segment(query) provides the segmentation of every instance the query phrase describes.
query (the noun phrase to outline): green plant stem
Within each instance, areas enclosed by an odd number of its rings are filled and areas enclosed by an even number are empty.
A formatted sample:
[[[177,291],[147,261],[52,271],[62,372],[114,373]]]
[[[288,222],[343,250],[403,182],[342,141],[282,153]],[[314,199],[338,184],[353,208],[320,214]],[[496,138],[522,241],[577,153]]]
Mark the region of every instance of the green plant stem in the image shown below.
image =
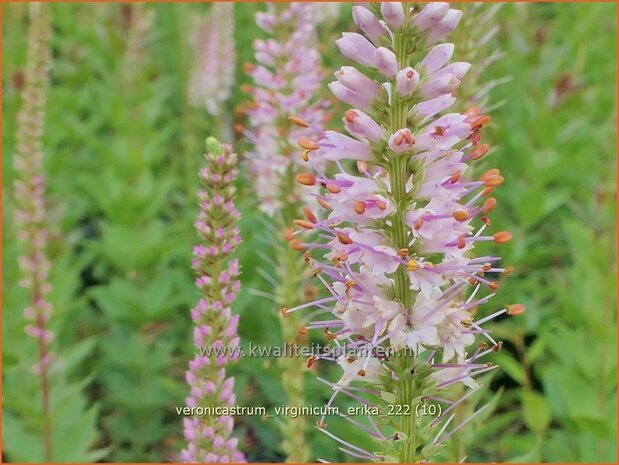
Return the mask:
[[[392,196],[397,210],[391,218],[390,234],[393,246],[399,250],[409,248],[408,229],[405,223],[405,214],[410,201],[406,191],[406,185],[409,178],[408,165],[408,157],[389,151],[389,157],[388,172],[391,183]],[[416,416],[414,412],[413,400],[417,397],[414,380],[408,376],[402,376],[398,384],[397,403],[403,407],[410,406],[411,410],[410,415],[401,415],[400,420],[400,431],[406,435],[406,439],[401,447],[399,459],[401,463],[414,463],[416,459],[417,440],[416,435]],[[412,311],[413,296],[410,287],[410,278],[405,267],[400,266],[395,273],[394,286],[394,298],[402,303],[407,312]],[[392,85],[392,103],[389,122],[389,130],[391,134],[407,126],[408,107],[397,94],[395,90],[395,85]],[[409,55],[407,48],[407,33],[399,30],[394,36],[394,49],[400,70],[408,65]],[[413,368],[414,358],[409,350],[400,355],[400,372],[404,373]]]
[[[302,286],[302,279],[305,274],[305,267],[297,252],[283,244],[279,261],[279,286],[276,292],[276,297],[279,305],[298,305],[302,300],[301,290]],[[281,431],[283,436],[282,449],[286,455],[286,461],[290,463],[299,463],[308,462],[310,454],[305,441],[306,420],[302,415],[295,418],[286,415],[281,422]],[[286,356],[279,359],[282,376],[282,385],[287,397],[287,405],[294,406],[303,404],[304,398],[304,365],[296,357]],[[296,343],[298,332],[299,318],[298,313],[293,313],[287,317],[280,320],[283,340],[287,345]]]

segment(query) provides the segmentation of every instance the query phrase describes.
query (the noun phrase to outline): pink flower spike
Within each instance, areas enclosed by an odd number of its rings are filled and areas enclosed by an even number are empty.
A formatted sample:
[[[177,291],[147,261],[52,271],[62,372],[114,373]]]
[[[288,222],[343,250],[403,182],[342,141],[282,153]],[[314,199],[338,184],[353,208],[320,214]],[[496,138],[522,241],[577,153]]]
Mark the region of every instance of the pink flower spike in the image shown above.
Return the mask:
[[[185,399],[187,407],[195,407],[207,405],[231,405],[233,395],[228,388],[226,396],[222,392],[234,382],[226,376],[225,367],[236,358],[234,354],[226,351],[239,344],[236,329],[238,318],[232,316],[229,307],[224,307],[221,301],[221,295],[230,295],[230,303],[238,292],[237,284],[238,268],[237,261],[228,257],[234,250],[232,238],[238,234],[236,223],[238,215],[233,202],[235,191],[233,183],[237,173],[237,157],[230,146],[222,145],[212,137],[206,140],[207,152],[204,157],[209,169],[200,170],[200,179],[204,188],[198,195],[201,200],[214,199],[213,203],[206,201],[201,202],[196,227],[202,243],[194,247],[194,266],[199,278],[195,280],[202,297],[190,312],[193,323],[193,340],[198,350],[205,350],[204,354],[197,355],[189,362],[186,377],[191,395]],[[189,457],[198,462],[207,461],[207,457],[222,458],[228,451],[205,436],[204,432],[210,429],[228,439],[232,428],[223,429],[218,424],[223,417],[211,416],[184,418],[184,435],[188,447],[181,453],[181,457]]]

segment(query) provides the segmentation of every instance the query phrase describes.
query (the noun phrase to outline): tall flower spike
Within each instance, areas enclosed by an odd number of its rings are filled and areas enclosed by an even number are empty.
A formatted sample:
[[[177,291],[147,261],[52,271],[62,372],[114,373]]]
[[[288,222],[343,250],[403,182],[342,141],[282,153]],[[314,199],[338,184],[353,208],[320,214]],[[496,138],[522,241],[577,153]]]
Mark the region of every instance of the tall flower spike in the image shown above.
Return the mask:
[[[440,446],[475,416],[451,426],[451,410],[469,395],[450,401],[451,386],[462,384],[476,390],[478,376],[496,368],[481,359],[501,346],[482,325],[501,315],[519,315],[525,310],[521,304],[510,305],[476,321],[473,310],[490,300],[498,286],[492,276],[511,273],[511,268],[498,267],[499,257],[473,257],[477,241],[509,242],[511,235],[508,231],[484,234],[490,223],[486,215],[497,205],[490,193],[504,181],[496,168],[478,177],[471,176],[467,162],[479,159],[489,148],[480,143],[481,132],[491,119],[475,108],[462,114],[446,112],[455,102],[455,92],[469,68],[469,63],[449,63],[455,46],[439,41],[457,26],[462,14],[445,3],[414,4],[392,2],[354,6],[353,19],[366,36],[346,32],[336,43],[343,54],[367,70],[367,74],[347,65],[337,72],[331,90],[342,102],[358,107],[345,111],[343,122],[349,136],[331,130],[315,140],[303,140],[303,145],[314,147],[309,158],[335,161],[339,172],[329,177],[321,168],[297,178],[301,184],[322,187],[317,199],[328,210],[328,218],[312,223],[314,234],[303,241],[304,227],[289,231],[293,248],[303,251],[313,274],[325,285],[331,297],[285,310],[288,316],[307,309],[312,312],[305,329],[320,329],[335,345],[335,351],[311,359],[311,365],[321,358],[337,362],[344,372],[337,383],[328,383],[333,390],[330,405],[339,394],[383,409],[387,417],[377,421],[370,416],[365,425],[348,416],[374,439],[372,446],[353,445],[327,431],[323,417],[317,424],[320,430],[340,443],[342,450],[354,457],[376,461],[411,463],[432,461]],[[444,402],[449,407],[435,419],[417,418],[417,408],[424,402]],[[356,160],[356,172],[348,172],[341,160]],[[389,416],[389,405],[401,406],[405,414]],[[472,350],[476,335],[489,341]]]
[[[36,339],[38,350],[38,361],[33,367],[33,371],[40,379],[43,424],[42,441],[46,461],[52,461],[49,370],[53,358],[48,347],[53,336],[47,325],[52,311],[52,306],[45,297],[51,290],[48,275],[51,265],[46,253],[48,234],[46,222],[45,178],[43,168],[43,150],[42,137],[44,129],[45,107],[45,91],[48,84],[51,55],[49,44],[51,33],[49,10],[46,4],[32,3],[29,7],[29,18],[27,62],[24,76],[25,84],[22,93],[22,105],[17,116],[16,150],[13,160],[16,177],[14,185],[15,213],[15,223],[17,227],[17,238],[23,246],[23,253],[19,258],[18,264],[22,275],[20,285],[30,293],[30,306],[24,309],[24,315],[27,321],[24,332]]]
[[[290,205],[302,203],[314,206],[313,197],[306,191],[298,188],[293,181],[294,176],[308,168],[303,156],[299,156],[300,150],[307,151],[313,148],[297,144],[297,140],[307,140],[318,135],[325,119],[325,101],[317,98],[324,75],[320,63],[320,54],[317,47],[315,20],[316,7],[311,4],[291,3],[287,5],[267,4],[267,11],[256,13],[256,22],[270,36],[266,39],[254,41],[255,59],[259,65],[247,65],[247,71],[254,81],[255,86],[249,90],[253,100],[247,107],[250,128],[244,133],[255,148],[249,155],[251,173],[255,181],[261,209],[269,216],[276,217]]]
[[[197,274],[196,285],[202,297],[190,312],[194,325],[194,340],[196,349],[207,348],[213,349],[213,353],[201,352],[190,362],[186,377],[190,390],[190,395],[186,400],[186,407],[209,406],[213,405],[230,406],[235,404],[234,378],[226,377],[226,365],[235,361],[239,353],[239,339],[237,335],[238,315],[232,315],[231,306],[240,288],[238,259],[230,258],[241,241],[237,224],[240,216],[234,205],[235,188],[233,183],[237,175],[237,156],[229,145],[222,145],[212,137],[207,141],[206,166],[200,170],[200,179],[204,188],[198,195],[200,209],[195,225],[202,242],[194,248],[193,267]],[[189,445],[181,453],[181,459],[185,462],[245,462],[244,456],[237,448],[238,439],[231,437],[234,419],[230,416],[196,416],[184,419],[184,435]]]
[[[321,69],[315,27],[319,6],[307,3],[267,4],[267,11],[256,14],[256,22],[267,34],[269,38],[254,41],[255,60],[259,64],[246,66],[256,85],[249,90],[253,100],[246,109],[249,119],[249,128],[245,133],[255,150],[249,156],[250,168],[261,210],[273,220],[278,236],[275,240],[277,268],[275,298],[278,306],[301,304],[305,298],[304,290],[312,294],[312,289],[307,287],[309,277],[302,260],[283,240],[294,242],[284,231],[293,221],[301,227],[311,229],[313,222],[317,221],[314,211],[318,206],[313,195],[297,183],[295,179],[304,179],[302,173],[308,169],[309,152],[319,147],[311,140],[320,134],[325,117],[323,109],[325,102],[316,97],[324,74]],[[294,418],[287,416],[282,419],[283,451],[291,462],[305,462],[309,460],[309,449],[305,440],[306,420],[301,416]],[[289,405],[303,405],[304,369],[294,358],[285,357],[279,360],[282,376],[282,382]],[[297,314],[281,321],[283,337],[286,343],[302,342],[304,337]],[[306,185],[311,184],[311,179],[306,179]],[[303,215],[297,215],[303,207]]]
[[[206,18],[195,24],[192,40],[195,53],[194,66],[188,86],[188,93],[189,103],[196,107],[205,107],[210,114],[215,116],[221,113],[223,103],[229,99],[234,82],[235,62],[234,25],[234,2],[218,2],[213,4]]]

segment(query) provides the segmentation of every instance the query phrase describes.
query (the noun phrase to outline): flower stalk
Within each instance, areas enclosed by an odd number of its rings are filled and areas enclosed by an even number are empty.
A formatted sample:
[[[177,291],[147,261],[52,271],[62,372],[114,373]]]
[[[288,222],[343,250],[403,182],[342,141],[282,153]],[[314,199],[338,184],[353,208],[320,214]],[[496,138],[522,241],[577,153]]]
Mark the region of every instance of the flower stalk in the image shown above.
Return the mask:
[[[26,321],[25,332],[37,341],[38,361],[33,367],[33,372],[39,377],[40,383],[42,419],[42,441],[45,461],[50,462],[53,458],[52,443],[49,370],[52,360],[50,345],[53,335],[48,326],[53,307],[46,297],[52,289],[48,277],[51,264],[47,257],[48,232],[46,217],[46,185],[43,164],[44,155],[42,138],[44,131],[46,91],[51,63],[50,39],[51,35],[50,13],[47,5],[32,2],[29,6],[28,48],[21,107],[17,116],[16,150],[13,161],[16,175],[14,186],[15,212],[15,223],[17,227],[17,238],[25,249],[18,262],[22,277],[20,285],[30,293],[30,305],[23,310]]]
[[[308,225],[297,219],[289,237],[292,248],[305,251],[305,261],[328,289],[332,299],[286,309],[286,315],[302,309],[312,309],[315,320],[307,327],[322,329],[339,349],[353,349],[353,353],[337,351],[310,358],[308,366],[321,359],[337,362],[344,370],[339,382],[331,384],[333,391],[329,404],[340,394],[380,407],[385,415],[378,426],[368,415],[367,424],[375,427],[374,447],[368,449],[353,445],[327,431],[323,417],[316,426],[344,446],[340,449],[355,457],[376,461],[410,463],[434,460],[444,443],[478,415],[480,411],[454,425],[451,410],[468,396],[452,400],[454,386],[461,384],[476,390],[478,376],[496,367],[479,359],[502,347],[481,325],[504,314],[515,316],[525,310],[521,304],[510,305],[475,322],[477,307],[490,301],[499,285],[487,275],[511,273],[511,269],[497,266],[500,257],[473,257],[474,244],[481,241],[508,242],[512,235],[506,231],[484,234],[491,224],[487,216],[497,204],[490,194],[505,180],[495,168],[476,178],[471,175],[468,163],[477,161],[488,152],[488,145],[480,143],[483,129],[491,119],[476,106],[460,114],[446,112],[456,101],[455,94],[471,64],[450,61],[455,46],[440,41],[457,26],[463,13],[440,1],[428,4],[387,2],[354,6],[353,19],[365,35],[347,32],[335,42],[344,56],[360,65],[364,72],[350,66],[341,67],[330,87],[336,97],[353,108],[344,113],[343,124],[350,136],[327,130],[314,140],[300,139],[310,170],[296,176],[299,183],[319,190],[315,195],[327,218]],[[433,419],[417,415],[418,410],[429,403],[450,405]],[[339,172],[329,177],[321,165],[325,159],[334,162]],[[475,350],[470,349],[478,335],[491,343],[481,342]],[[349,173],[348,160],[356,161],[357,173]],[[316,233],[304,240],[308,229]]]
[[[315,218],[308,206],[314,203],[314,198],[294,181],[306,162],[293,156],[296,151],[296,141],[317,136],[325,118],[323,110],[324,102],[316,97],[323,77],[316,41],[317,8],[313,5],[298,2],[287,4],[267,4],[267,11],[257,13],[256,21],[269,37],[264,40],[255,40],[254,45],[256,64],[246,64],[246,70],[253,79],[255,86],[244,89],[254,98],[242,111],[249,116],[249,128],[240,128],[255,148],[249,156],[249,170],[254,179],[256,193],[260,201],[260,208],[272,221],[278,234],[275,241],[277,268],[275,302],[279,307],[302,304],[306,299],[309,275],[301,257],[286,245],[287,229],[296,217],[298,211],[305,207],[306,216],[301,224],[308,226]],[[289,462],[308,462],[310,452],[305,439],[307,426],[306,419],[301,416],[294,418],[287,416],[281,422],[282,441],[281,448]],[[293,357],[284,357],[279,360],[282,377],[282,385],[286,393],[288,406],[304,405],[304,367]],[[282,337],[287,344],[302,343],[305,338],[301,315],[295,314],[281,321]],[[290,115],[299,115],[296,119]]]
[[[223,105],[230,97],[234,79],[235,68],[234,17],[234,2],[218,2],[213,4],[206,18],[195,24],[192,36],[192,45],[195,51],[194,66],[188,86],[188,98],[191,105],[200,108],[205,108],[210,115],[217,116],[222,114]]]
[[[237,156],[229,145],[222,145],[213,137],[206,141],[207,149],[205,156],[206,167],[200,170],[200,179],[204,189],[198,193],[199,212],[195,225],[202,242],[194,248],[193,267],[197,274],[196,285],[202,296],[190,313],[194,324],[194,344],[199,352],[189,364],[186,379],[190,387],[190,395],[186,400],[186,406],[191,408],[216,405],[231,406],[235,403],[234,378],[226,376],[226,366],[238,358],[239,340],[237,333],[239,317],[232,314],[231,306],[240,288],[238,259],[232,257],[235,249],[241,241],[237,223],[240,216],[234,205],[235,188],[233,183],[237,175]],[[184,418],[184,435],[189,445],[180,453],[184,462],[245,462],[244,455],[237,450],[238,439],[231,437],[234,423],[231,416]],[[203,349],[213,349],[209,354]]]

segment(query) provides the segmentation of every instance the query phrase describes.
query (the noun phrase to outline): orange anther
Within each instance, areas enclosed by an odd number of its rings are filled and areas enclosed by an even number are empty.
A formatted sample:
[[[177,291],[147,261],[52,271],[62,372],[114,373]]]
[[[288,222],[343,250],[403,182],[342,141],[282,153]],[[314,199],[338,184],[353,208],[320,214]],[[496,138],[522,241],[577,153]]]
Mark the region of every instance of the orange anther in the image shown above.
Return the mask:
[[[525,312],[526,308],[523,304],[513,304],[507,306],[507,314],[512,316],[516,316],[521,314]]]
[[[494,242],[499,243],[504,243],[509,242],[512,238],[512,233],[508,231],[500,231],[502,232],[498,232],[493,235]]]
[[[330,209],[331,208],[328,202],[322,197],[317,197],[316,199],[319,204],[320,205],[324,208],[326,209]]]
[[[294,224],[302,228],[310,230],[314,228],[313,224],[307,220],[297,219],[293,221]]]
[[[487,199],[486,199],[483,205],[483,211],[484,213],[488,213],[494,210],[496,207],[497,202],[495,198],[491,197]]]
[[[308,207],[303,207],[303,209],[302,210],[305,216],[310,222],[315,223],[317,222],[317,219],[312,210]]]
[[[354,122],[354,119],[358,116],[356,112],[353,110],[347,110],[344,115],[345,120],[350,123]]]
[[[291,241],[290,242],[291,247],[295,250],[301,251],[305,249],[301,241],[295,238]]]
[[[486,196],[493,192],[495,188],[495,186],[488,186],[484,188],[481,194],[483,195],[481,196]]]
[[[295,230],[292,228],[287,228],[284,233],[284,239],[288,242],[292,241],[294,238],[294,234]]]
[[[355,201],[354,211],[358,214],[362,214],[365,212],[366,208],[366,206],[364,202],[358,201],[356,203]]]
[[[337,237],[340,243],[341,243],[345,245],[349,245],[353,243],[353,242],[349,237],[349,236],[343,233],[337,233]]]
[[[480,129],[486,126],[490,123],[491,119],[491,117],[487,115],[482,115],[480,116],[474,117],[470,122],[471,127],[473,130]]]
[[[310,125],[309,123],[302,119],[296,116],[289,116],[289,121],[296,125],[304,128],[308,128]]]
[[[336,194],[340,192],[341,192],[341,188],[335,184],[331,183],[327,183],[325,187],[330,192]]]
[[[489,149],[489,145],[487,144],[481,144],[477,145],[471,150],[470,155],[472,160],[476,160],[480,159],[487,154],[487,153]]]
[[[317,150],[321,147],[312,139],[308,138],[302,138],[298,140],[298,145],[304,149],[310,151]]]
[[[469,218],[469,215],[467,211],[465,210],[457,210],[452,215],[455,220],[460,222],[465,221]]]
[[[296,181],[303,185],[310,186],[312,186],[316,184],[316,180],[315,176],[310,173],[305,172],[307,173],[301,173],[299,174],[295,177]]]
[[[503,183],[504,179],[504,177],[500,175],[493,175],[491,176],[487,176],[484,180],[484,185],[487,187],[495,187]]]
[[[486,177],[493,176],[501,174],[500,173],[499,169],[494,168],[487,171],[480,176],[480,180],[484,181]]]

